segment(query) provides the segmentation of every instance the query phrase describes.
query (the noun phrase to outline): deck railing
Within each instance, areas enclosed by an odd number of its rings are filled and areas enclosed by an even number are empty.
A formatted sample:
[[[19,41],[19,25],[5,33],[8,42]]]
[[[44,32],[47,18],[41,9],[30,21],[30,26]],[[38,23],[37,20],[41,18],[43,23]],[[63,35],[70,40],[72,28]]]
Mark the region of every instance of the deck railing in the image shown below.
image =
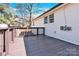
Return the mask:
[[[38,36],[40,34],[46,35],[45,34],[45,28],[43,27],[33,27],[29,28],[23,27],[10,27],[5,29],[0,29],[0,55],[8,55],[9,51],[9,47],[10,49],[9,44],[11,42],[15,43],[14,42],[16,36],[17,38],[17,34],[20,35],[22,31],[23,32],[24,30],[24,35],[26,35],[26,32],[28,36],[28,32],[32,32],[31,33]]]
[[[29,35],[29,33],[34,35],[38,35],[37,36],[41,34],[44,35],[45,35],[45,27],[33,27],[29,28],[23,27],[16,27],[18,28],[14,28],[18,30],[17,34],[18,33],[19,36],[22,32],[26,35]]]
[[[9,44],[12,40],[13,43],[15,36],[14,35],[15,33],[13,28],[8,28],[4,29],[0,29],[0,55],[8,55],[9,49]]]

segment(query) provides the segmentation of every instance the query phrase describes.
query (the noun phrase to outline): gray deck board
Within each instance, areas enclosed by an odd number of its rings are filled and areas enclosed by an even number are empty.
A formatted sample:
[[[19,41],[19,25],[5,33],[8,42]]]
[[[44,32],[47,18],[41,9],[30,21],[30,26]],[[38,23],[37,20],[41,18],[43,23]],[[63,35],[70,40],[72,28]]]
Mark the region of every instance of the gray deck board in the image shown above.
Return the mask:
[[[77,46],[77,45],[66,42],[59,39],[54,38],[47,36],[39,35],[38,37],[36,36],[31,36],[27,38],[28,37],[24,37],[25,46],[27,53],[28,56],[79,56],[79,46]]]

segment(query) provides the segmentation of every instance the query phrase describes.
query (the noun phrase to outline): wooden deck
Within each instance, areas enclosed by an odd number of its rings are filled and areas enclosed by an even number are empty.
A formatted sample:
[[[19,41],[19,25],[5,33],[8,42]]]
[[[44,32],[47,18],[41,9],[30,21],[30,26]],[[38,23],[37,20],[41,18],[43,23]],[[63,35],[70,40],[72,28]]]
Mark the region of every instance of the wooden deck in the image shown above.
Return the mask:
[[[36,36],[24,37],[25,46],[27,53],[28,56],[79,56],[79,46],[66,42],[55,38],[52,38],[48,36],[38,35],[40,36]]]

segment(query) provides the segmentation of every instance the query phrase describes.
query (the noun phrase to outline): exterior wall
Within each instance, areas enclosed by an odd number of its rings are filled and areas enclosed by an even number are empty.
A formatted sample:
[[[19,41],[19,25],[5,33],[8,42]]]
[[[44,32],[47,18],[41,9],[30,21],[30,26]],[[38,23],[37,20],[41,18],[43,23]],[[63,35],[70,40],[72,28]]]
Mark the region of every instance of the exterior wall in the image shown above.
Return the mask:
[[[32,25],[33,25],[35,25],[31,27],[44,27],[44,20],[43,19],[45,18],[41,18],[41,19],[34,21],[33,21]],[[32,29],[32,34],[33,32],[36,36],[37,33],[37,30],[36,29]],[[39,34],[42,34],[43,32],[43,30],[41,29],[39,29]],[[34,23],[35,24],[33,24],[33,23]]]
[[[42,26],[40,27],[44,26],[44,20],[43,19],[45,18],[40,18],[42,19],[36,20],[34,22],[34,26],[37,26],[39,27]]]
[[[78,17],[79,13],[78,15],[79,9],[79,4],[70,4],[66,6],[65,5],[65,9],[66,10],[63,10],[64,8],[61,9],[55,12],[55,21],[54,25],[55,23],[55,28],[56,32],[54,37],[67,41],[72,43],[77,44],[79,45],[79,39],[78,41],[79,37],[78,35],[79,35],[78,31],[79,33],[79,28],[78,19],[79,15]],[[66,18],[66,23],[67,25],[72,27],[72,31],[61,31],[60,28],[59,30],[60,26],[65,25],[65,18],[63,14],[64,11],[65,11]]]
[[[79,45],[79,35],[78,37],[79,33],[78,34],[79,30],[79,4],[75,3],[77,4],[73,3],[74,4],[68,4],[64,6],[63,7],[58,9],[53,12],[54,11],[47,12],[49,13],[45,15],[48,16],[52,13],[50,12],[54,13],[54,23],[43,24],[44,22],[43,23],[44,19],[43,21],[44,17],[40,17],[39,19],[35,20],[34,21],[34,25],[37,26],[43,26],[47,29],[45,31],[45,35],[47,35],[53,37],[58,38],[65,41],[73,43]],[[72,27],[72,31],[64,31],[60,30],[60,26],[66,26],[64,25],[71,26]],[[65,16],[64,14],[65,11]],[[65,22],[66,19],[66,24]]]

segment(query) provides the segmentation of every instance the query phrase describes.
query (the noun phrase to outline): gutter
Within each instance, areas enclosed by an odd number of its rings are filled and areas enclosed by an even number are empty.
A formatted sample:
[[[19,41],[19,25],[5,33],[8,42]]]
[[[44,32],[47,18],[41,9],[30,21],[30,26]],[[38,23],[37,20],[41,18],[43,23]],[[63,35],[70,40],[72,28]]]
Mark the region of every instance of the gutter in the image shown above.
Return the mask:
[[[56,5],[47,11],[40,15],[34,19],[33,20],[37,19],[38,18],[52,10],[65,3],[60,3]]]

